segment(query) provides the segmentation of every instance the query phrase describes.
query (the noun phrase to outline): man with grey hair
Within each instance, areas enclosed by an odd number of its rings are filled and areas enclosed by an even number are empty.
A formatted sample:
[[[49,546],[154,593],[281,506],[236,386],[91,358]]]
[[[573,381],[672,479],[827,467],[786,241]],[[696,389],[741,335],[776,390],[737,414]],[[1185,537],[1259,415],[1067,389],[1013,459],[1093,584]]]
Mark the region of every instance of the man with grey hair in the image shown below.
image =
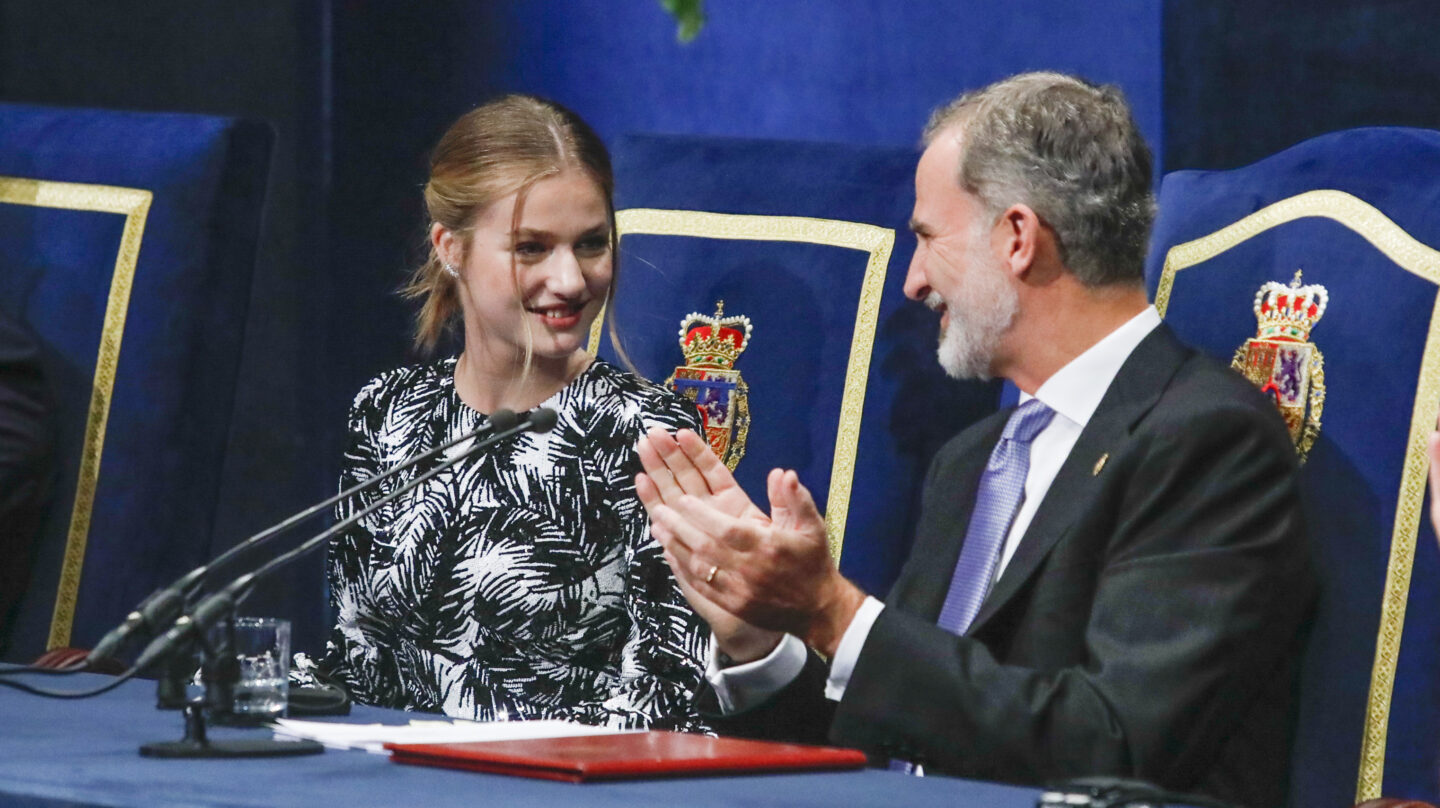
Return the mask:
[[[771,471],[768,514],[753,504],[695,434],[651,432],[638,448],[646,471],[636,481],[654,530],[687,597],[712,628],[716,646],[703,703],[722,732],[840,743],[951,775],[1036,784],[1085,775],[1123,775],[1260,807],[1284,802],[1295,652],[1313,587],[1296,492],[1297,459],[1275,407],[1238,375],[1179,344],[1145,298],[1141,274],[1153,207],[1149,153],[1119,92],[1055,73],[1021,75],[966,95],[937,112],[926,130],[911,225],[918,242],[905,283],[906,294],[940,313],[940,362],[954,377],[1006,377],[1022,391],[1019,404],[971,426],[940,449],[927,476],[920,520],[909,560],[883,605],[842,576],[827,555],[823,519],[793,471]]]

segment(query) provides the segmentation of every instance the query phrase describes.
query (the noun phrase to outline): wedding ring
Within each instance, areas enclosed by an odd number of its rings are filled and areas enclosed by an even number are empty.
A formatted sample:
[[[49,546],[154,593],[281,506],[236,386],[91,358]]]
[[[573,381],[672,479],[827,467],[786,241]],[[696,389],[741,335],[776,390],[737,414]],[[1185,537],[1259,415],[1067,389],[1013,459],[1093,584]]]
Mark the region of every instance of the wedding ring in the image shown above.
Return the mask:
[[[712,565],[704,580],[706,584],[711,584],[713,581],[719,569],[718,565]]]

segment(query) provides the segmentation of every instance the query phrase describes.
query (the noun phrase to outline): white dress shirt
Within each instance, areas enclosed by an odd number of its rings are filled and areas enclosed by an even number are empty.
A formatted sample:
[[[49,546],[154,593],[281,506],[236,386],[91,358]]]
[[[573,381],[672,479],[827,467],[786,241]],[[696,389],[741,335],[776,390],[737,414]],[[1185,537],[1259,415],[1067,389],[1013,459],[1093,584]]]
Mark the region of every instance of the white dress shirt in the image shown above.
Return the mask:
[[[1032,442],[1023,501],[1008,533],[994,574],[997,580],[1008,564],[1062,465],[1124,362],[1144,338],[1162,321],[1157,311],[1151,305],[1051,375],[1033,395],[1056,413],[1050,423]],[[801,639],[787,634],[774,651],[764,659],[725,668],[718,666],[714,642],[707,673],[724,713],[740,712],[765,700],[793,680],[805,666],[806,648]],[[868,633],[885,605],[877,598],[867,597],[848,627],[831,662],[825,696],[837,702],[842,696]],[[1021,392],[1019,404],[1033,397]]]

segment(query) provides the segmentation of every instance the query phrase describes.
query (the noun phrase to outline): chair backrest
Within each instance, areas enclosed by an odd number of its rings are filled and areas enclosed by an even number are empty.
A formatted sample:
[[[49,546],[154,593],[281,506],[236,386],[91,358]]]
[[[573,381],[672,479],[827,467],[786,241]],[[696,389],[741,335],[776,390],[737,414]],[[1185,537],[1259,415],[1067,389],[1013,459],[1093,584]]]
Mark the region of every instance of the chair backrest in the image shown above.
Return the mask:
[[[621,253],[615,312],[622,343],[642,374],[658,381],[676,375],[681,387],[705,403],[714,444],[744,440],[744,454],[735,467],[737,479],[757,503],[766,504],[765,476],[772,467],[794,468],[819,500],[842,571],[882,596],[898,573],[913,534],[920,485],[930,458],[943,440],[996,407],[997,384],[959,384],[946,378],[934,357],[937,329],[934,315],[904,298],[901,287],[914,242],[904,230],[913,202],[913,173],[918,154],[908,149],[693,137],[637,136],[623,139],[614,148]],[[745,344],[730,370],[699,353],[721,300],[723,325]],[[691,332],[691,359],[682,350],[682,320]],[[743,409],[731,393],[739,381],[748,389]],[[605,338],[601,354],[615,358],[614,345]]]
[[[1177,172],[1164,178],[1148,272],[1157,307],[1184,340],[1235,365],[1277,398],[1306,454],[1302,490],[1322,588],[1301,671],[1300,706],[1292,770],[1291,806],[1341,805],[1382,795],[1435,801],[1440,789],[1440,552],[1423,509],[1427,466],[1424,448],[1440,407],[1440,251],[1440,131],[1372,127],[1318,137],[1251,166],[1226,172]]]
[[[199,115],[131,113],[0,104],[0,305],[36,331],[57,405],[59,473],[32,575],[4,656],[10,659],[32,658],[48,647],[91,644],[150,591],[204,561],[210,551],[210,533],[228,434],[273,137],[267,124]]]

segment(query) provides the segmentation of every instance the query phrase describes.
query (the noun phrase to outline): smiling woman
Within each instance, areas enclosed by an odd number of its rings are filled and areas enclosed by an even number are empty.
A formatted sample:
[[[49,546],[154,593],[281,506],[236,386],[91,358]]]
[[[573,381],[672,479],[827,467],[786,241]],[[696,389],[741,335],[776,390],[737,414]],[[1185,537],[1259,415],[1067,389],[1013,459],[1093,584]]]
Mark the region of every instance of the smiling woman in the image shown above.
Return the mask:
[[[585,172],[568,166],[485,207],[466,230],[456,232],[437,222],[430,229],[435,251],[446,266],[456,267],[455,281],[464,322],[465,344],[457,381],[462,399],[484,412],[499,408],[528,409],[570,379],[591,359],[580,350],[612,284],[613,256],[608,199],[602,187]],[[517,363],[524,373],[516,377]]]
[[[612,175],[605,147],[584,121],[557,104],[529,96],[508,96],[471,111],[451,126],[434,151],[426,194],[430,256],[415,272],[404,293],[423,302],[417,318],[416,345],[430,351],[447,329],[462,329],[461,355],[386,372],[361,389],[351,410],[341,486],[345,488],[481,426],[499,408],[522,411],[544,404],[558,412],[558,425],[548,433],[521,435],[443,472],[363,520],[329,547],[329,580],[336,621],[321,667],[346,684],[360,702],[481,719],[560,718],[630,727],[697,728],[689,697],[700,676],[705,627],[687,607],[650,531],[632,483],[640,465],[633,446],[648,428],[699,428],[698,414],[685,399],[581,351],[592,323],[613,292],[616,275]],[[398,475],[338,509],[341,520],[414,479],[420,469]]]

